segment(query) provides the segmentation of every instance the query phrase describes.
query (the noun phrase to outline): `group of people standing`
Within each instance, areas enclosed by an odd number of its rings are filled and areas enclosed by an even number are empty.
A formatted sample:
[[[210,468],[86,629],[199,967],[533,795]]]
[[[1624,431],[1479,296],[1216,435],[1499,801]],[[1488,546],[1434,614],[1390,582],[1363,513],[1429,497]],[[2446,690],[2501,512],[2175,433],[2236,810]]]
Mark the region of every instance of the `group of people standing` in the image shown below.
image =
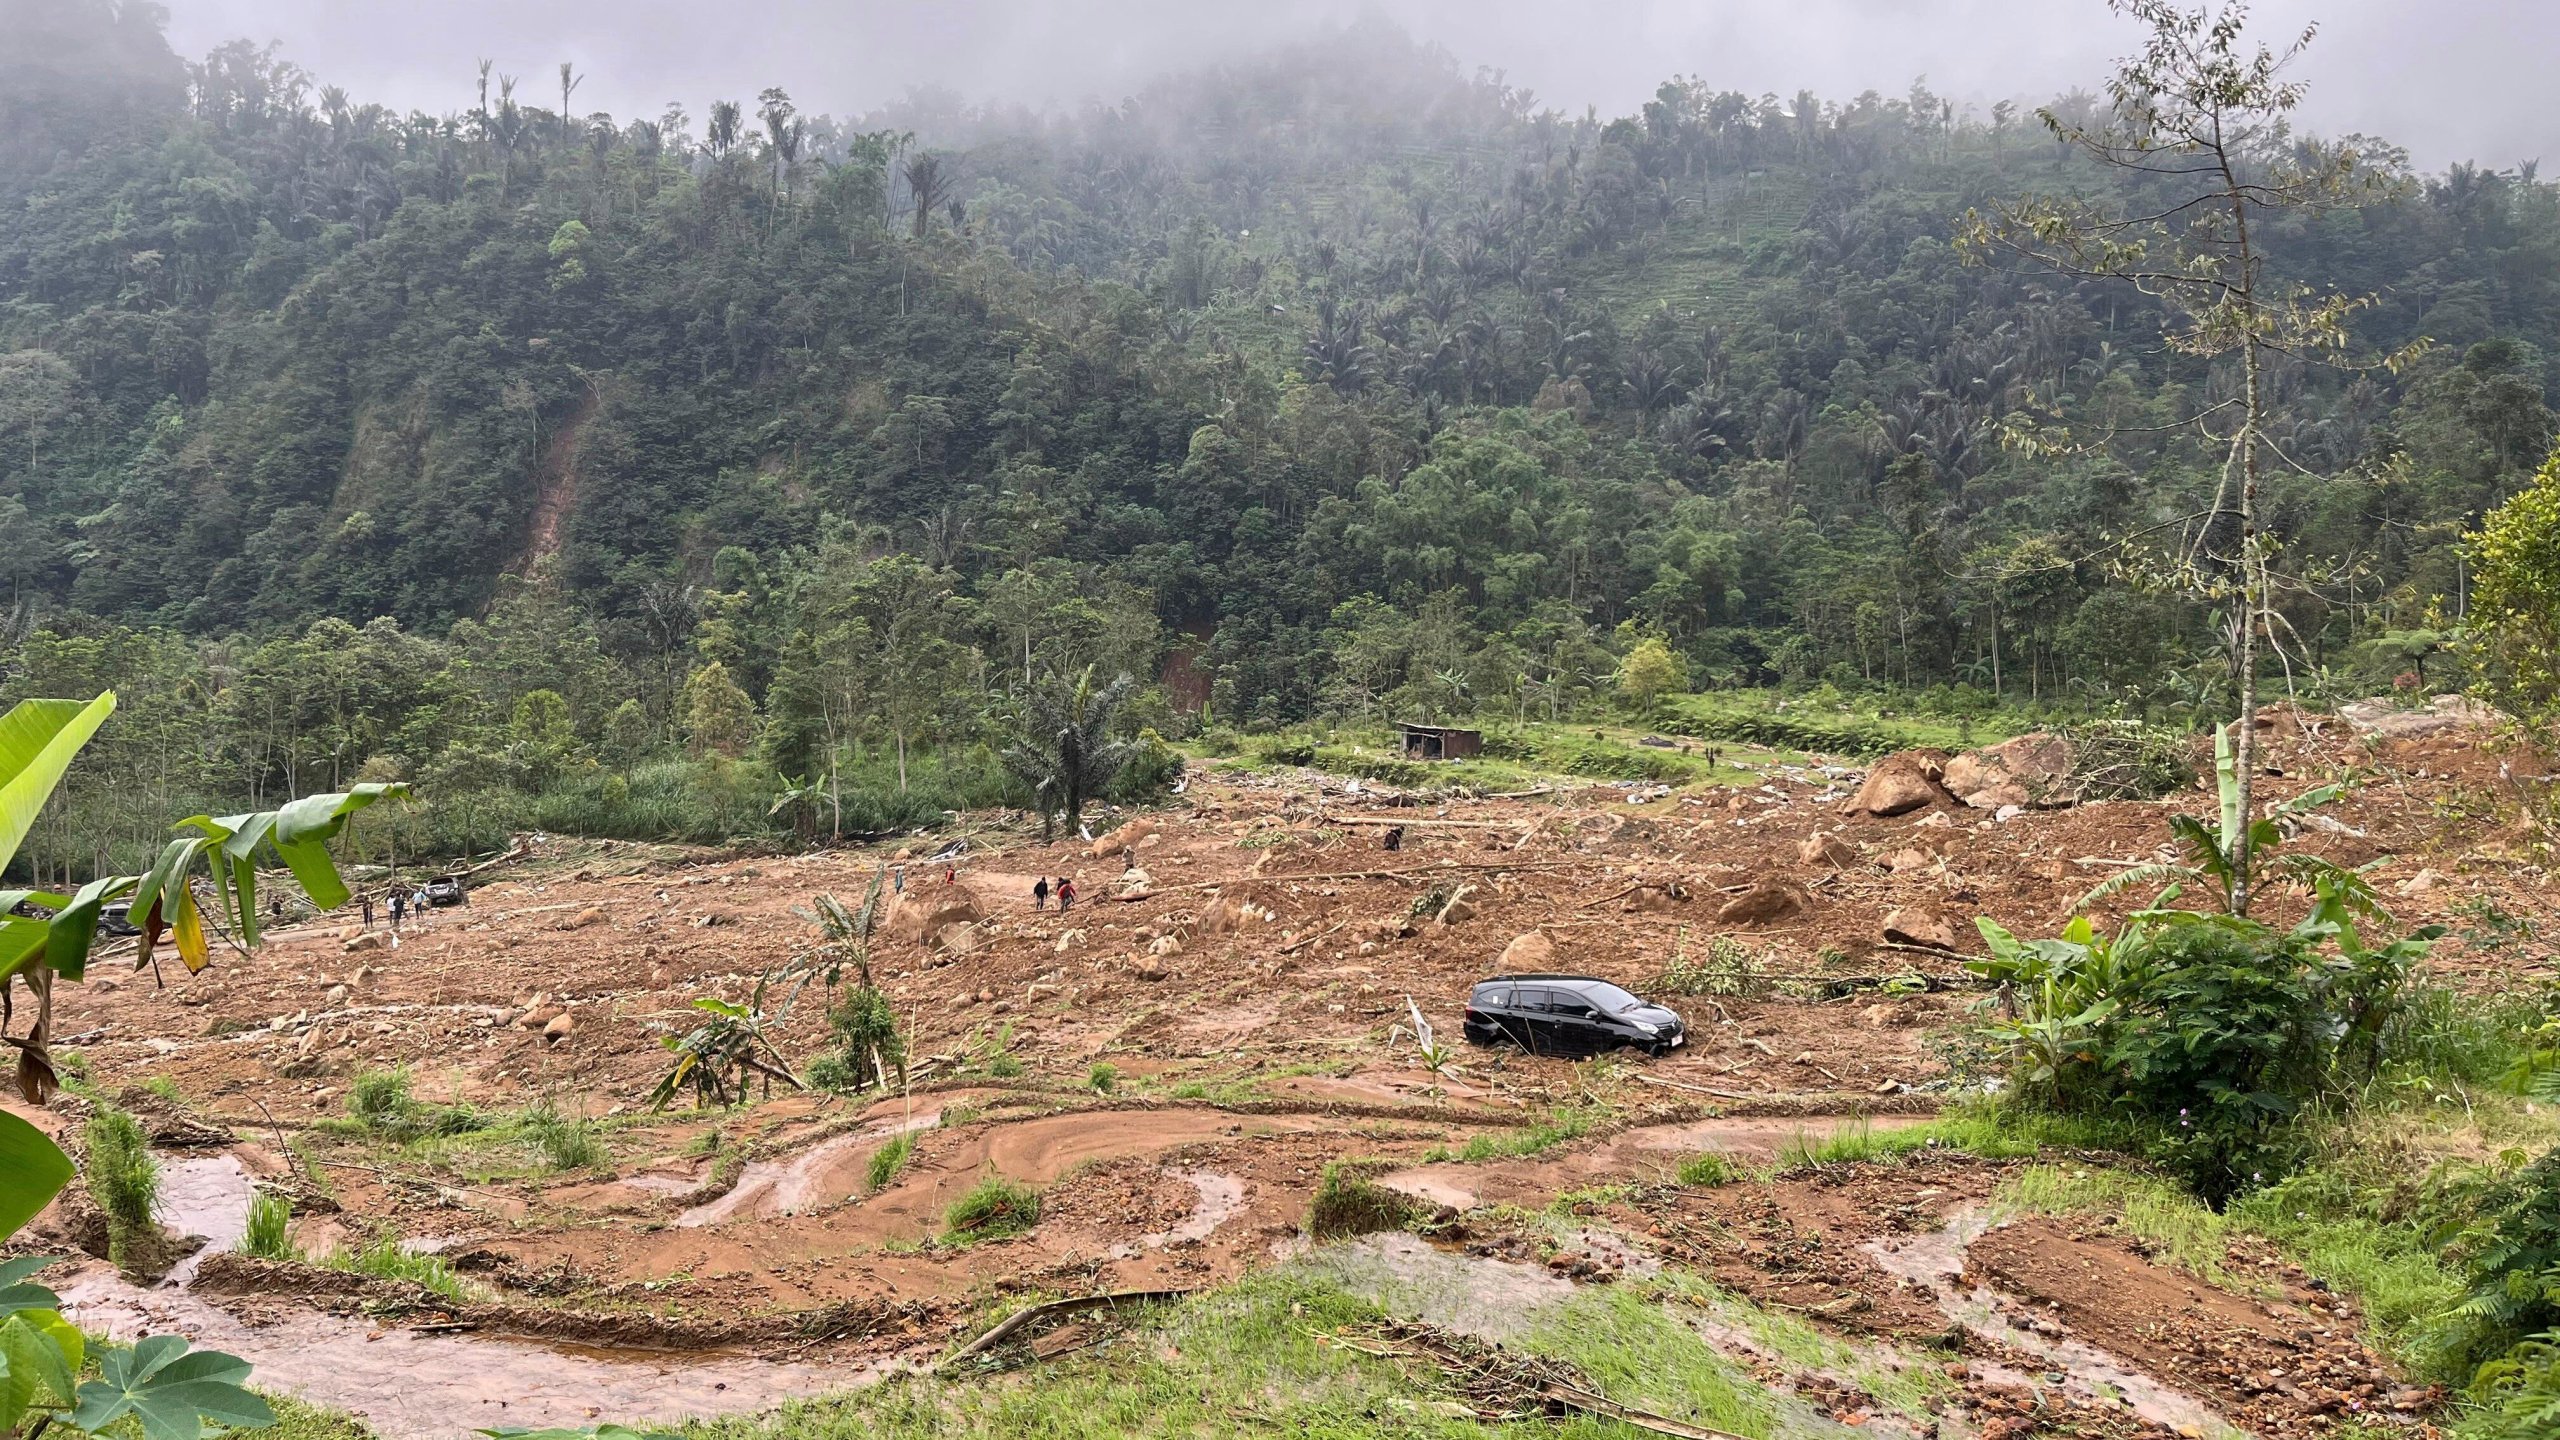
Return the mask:
[[[424,928],[433,907],[427,890],[423,885],[412,888],[404,887],[395,882],[388,889],[387,900],[390,928],[396,933],[406,921],[412,921]],[[371,893],[359,897],[362,930],[371,931],[376,919],[375,901]]]
[[[1069,876],[1058,876],[1053,888],[1050,878],[1044,875],[1036,880],[1032,891],[1036,910],[1045,910],[1048,900],[1054,894],[1058,902],[1059,911],[1063,913],[1071,908],[1076,896],[1073,878]]]

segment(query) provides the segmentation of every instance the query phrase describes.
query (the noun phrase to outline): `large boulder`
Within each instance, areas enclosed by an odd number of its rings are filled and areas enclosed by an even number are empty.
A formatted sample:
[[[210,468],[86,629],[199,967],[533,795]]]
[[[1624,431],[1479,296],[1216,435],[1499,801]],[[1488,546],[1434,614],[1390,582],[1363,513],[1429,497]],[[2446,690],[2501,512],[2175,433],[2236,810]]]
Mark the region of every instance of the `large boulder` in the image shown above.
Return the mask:
[[[1142,817],[1127,822],[1096,839],[1089,848],[1090,857],[1098,859],[1117,854],[1125,849],[1134,849],[1144,840],[1156,833],[1159,828],[1156,821]]]
[[[973,924],[984,917],[972,892],[961,886],[922,884],[898,896],[889,911],[883,927],[894,937],[921,943],[951,926]]]
[[[1529,974],[1554,973],[1557,961],[1554,942],[1543,930],[1536,930],[1519,935],[1507,945],[1496,967],[1501,974]]]
[[[1228,884],[1219,889],[1199,914],[1194,928],[1204,935],[1227,935],[1274,923],[1279,915],[1277,887],[1252,884]]]
[[[1857,862],[1859,855],[1857,847],[1835,832],[1817,831],[1801,842],[1798,848],[1798,861],[1807,866],[1825,866],[1835,869],[1845,869]]]
[[[1765,875],[1720,907],[1715,918],[1721,925],[1762,926],[1793,917],[1808,908],[1812,902],[1809,892],[1792,878],[1781,874]]]
[[[1993,745],[1961,753],[1947,760],[1941,777],[1945,788],[1970,807],[1994,810],[2011,807],[2056,808],[2072,805],[2081,797],[2070,744],[2060,736],[2034,732]]]
[[[1849,807],[1851,812],[1882,816],[1897,816],[1949,798],[1940,783],[1944,773],[1945,753],[1924,749],[1899,752],[1877,762],[1870,770]]]
[[[1913,907],[1894,909],[1883,918],[1880,928],[1882,938],[1889,943],[1952,953],[1957,952],[1957,941],[1954,929],[1945,919],[1922,909]]]

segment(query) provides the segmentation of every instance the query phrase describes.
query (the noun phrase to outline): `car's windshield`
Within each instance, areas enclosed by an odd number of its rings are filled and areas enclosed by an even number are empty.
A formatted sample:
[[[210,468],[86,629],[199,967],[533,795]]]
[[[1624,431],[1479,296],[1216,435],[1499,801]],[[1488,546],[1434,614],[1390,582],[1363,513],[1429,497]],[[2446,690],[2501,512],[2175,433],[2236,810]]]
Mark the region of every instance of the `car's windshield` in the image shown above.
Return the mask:
[[[1575,987],[1601,1011],[1614,1014],[1645,1006],[1646,1002],[1626,990],[1605,982],[1591,982]]]

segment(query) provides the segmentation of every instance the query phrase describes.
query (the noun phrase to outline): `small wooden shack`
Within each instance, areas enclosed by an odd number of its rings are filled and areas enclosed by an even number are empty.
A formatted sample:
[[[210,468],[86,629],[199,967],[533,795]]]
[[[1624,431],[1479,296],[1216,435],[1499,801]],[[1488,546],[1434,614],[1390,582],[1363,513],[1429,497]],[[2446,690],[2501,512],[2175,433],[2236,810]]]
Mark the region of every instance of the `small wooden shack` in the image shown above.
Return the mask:
[[[1400,725],[1403,755],[1407,759],[1429,761],[1471,759],[1480,756],[1482,749],[1481,733],[1475,730],[1407,722]]]

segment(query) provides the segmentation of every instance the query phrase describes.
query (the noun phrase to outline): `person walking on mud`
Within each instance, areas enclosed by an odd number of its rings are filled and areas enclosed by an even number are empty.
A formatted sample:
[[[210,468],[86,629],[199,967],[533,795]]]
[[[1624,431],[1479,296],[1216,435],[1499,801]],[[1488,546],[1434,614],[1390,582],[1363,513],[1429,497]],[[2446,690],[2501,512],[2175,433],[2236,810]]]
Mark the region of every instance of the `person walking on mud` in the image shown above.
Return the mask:
[[[1058,881],[1056,892],[1059,904],[1059,910],[1062,915],[1071,908],[1075,895],[1074,883],[1071,877],[1061,876]]]
[[[375,911],[372,897],[368,894],[359,897],[360,903],[361,930],[369,933],[373,928],[375,921]]]
[[[1032,891],[1035,904],[1035,911],[1045,910],[1050,891],[1049,881],[1045,875],[1036,880]]]

